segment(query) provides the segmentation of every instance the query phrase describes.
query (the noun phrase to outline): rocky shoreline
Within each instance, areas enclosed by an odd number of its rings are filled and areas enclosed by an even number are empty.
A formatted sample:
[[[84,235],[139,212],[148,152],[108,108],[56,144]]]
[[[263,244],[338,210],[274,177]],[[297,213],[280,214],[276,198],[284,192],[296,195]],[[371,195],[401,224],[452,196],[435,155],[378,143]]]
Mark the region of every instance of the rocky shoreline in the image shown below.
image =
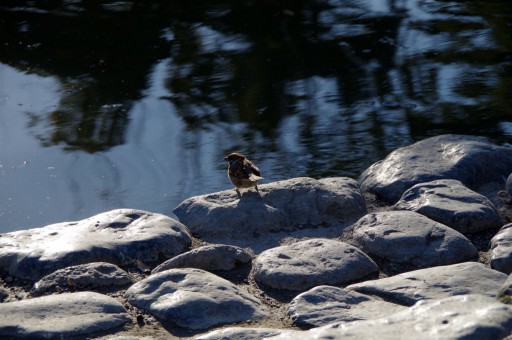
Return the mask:
[[[245,191],[240,197],[232,190],[189,198],[173,210],[180,222],[163,215],[134,209],[118,209],[75,222],[67,222],[0,235],[0,337],[9,339],[30,338],[93,339],[167,339],[171,338],[228,339],[388,338],[499,339],[512,335],[512,186],[512,147],[496,145],[476,136],[441,135],[398,149],[366,170],[358,180],[347,178],[297,178],[260,185],[259,192]]]

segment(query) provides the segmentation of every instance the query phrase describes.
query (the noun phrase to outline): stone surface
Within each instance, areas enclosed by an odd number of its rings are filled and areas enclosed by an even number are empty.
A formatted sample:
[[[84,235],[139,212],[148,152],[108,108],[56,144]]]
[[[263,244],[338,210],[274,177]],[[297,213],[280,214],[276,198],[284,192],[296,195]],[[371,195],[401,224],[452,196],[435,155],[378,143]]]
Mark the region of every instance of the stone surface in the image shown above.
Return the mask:
[[[439,179],[453,179],[461,181],[466,187],[475,190],[485,182],[498,181],[512,172],[512,148],[498,146],[481,137],[477,137],[457,135],[442,135],[423,140],[414,144],[393,151],[384,159],[370,166],[359,178],[362,190],[370,192],[391,203],[397,202],[405,191],[414,185]]]
[[[100,262],[86,264],[68,267],[57,271],[44,277],[35,283],[30,295],[37,296],[49,292],[54,292],[58,290],[58,287],[62,288],[66,287],[75,289],[79,289],[89,287],[93,287],[119,285],[124,285],[134,283],[135,279],[129,274],[117,266],[112,264]]]
[[[496,297],[498,291],[508,276],[493,269],[488,268],[483,264],[475,262],[467,262],[453,265],[435,267],[413,271],[382,279],[362,282],[348,286],[347,288],[361,293],[379,297],[385,300],[400,304],[409,306],[423,299],[439,299],[457,295],[474,294],[489,295],[487,296]]]
[[[190,268],[184,269],[172,269],[152,275],[143,280],[136,283],[126,291],[125,296],[131,304],[146,310],[161,320],[171,322],[181,327],[189,329],[205,329],[217,325],[266,318],[270,312],[254,297],[232,283],[215,275],[200,269]]]
[[[235,268],[236,265],[250,262],[253,256],[252,252],[249,250],[234,246],[216,244],[218,245],[210,245],[197,248],[166,261],[155,268],[152,272],[153,274],[170,269],[177,268],[196,268],[208,271],[225,270],[229,270]]]
[[[234,340],[232,339],[241,340],[258,340],[277,335],[281,333],[281,330],[277,329],[269,328],[254,328],[232,327],[227,327],[229,328],[219,329],[196,337],[193,339],[202,340]]]
[[[289,230],[314,226],[335,225],[356,220],[366,213],[366,206],[356,181],[348,178],[329,178],[318,180],[302,177],[267,184],[259,185],[259,193],[252,191],[247,191],[238,196],[234,190],[229,190],[190,198],[182,202],[174,211],[181,221],[198,237],[207,237],[228,235],[232,238],[240,238],[256,236],[272,231]]]
[[[478,252],[468,239],[458,232],[448,227],[417,213],[408,211],[388,211],[368,214],[359,220],[344,233],[343,238],[349,237],[352,243],[369,255],[397,263],[406,263],[410,266],[416,268],[450,264],[475,259]]]
[[[121,303],[113,298],[93,292],[81,292],[66,294],[54,295],[0,304],[0,335],[17,338],[71,338],[75,336],[89,334],[93,332],[107,330],[131,321],[129,317]]]
[[[510,335],[512,328],[512,307],[499,302],[495,299],[487,296],[477,295],[464,295],[451,297],[439,300],[422,301],[407,309],[379,319],[359,321],[342,325],[337,323],[302,332],[284,331],[279,335],[270,339],[384,339],[462,339],[487,340],[502,339]]]
[[[512,173],[510,173],[506,181],[505,187],[505,191],[507,192],[509,196],[512,196]]]
[[[349,322],[360,320],[374,319],[379,317],[386,316],[399,311],[405,309],[406,307],[373,298],[350,290],[329,286],[318,286],[295,297],[290,303],[288,307],[288,314],[296,325],[303,326],[312,326],[317,327],[336,322]]]
[[[464,234],[472,234],[497,228],[501,226],[501,219],[496,209],[489,199],[467,188],[460,182],[456,180],[437,180],[430,182],[417,184],[405,192],[394,208],[400,210],[408,210],[417,212],[429,218],[452,228]]]
[[[503,226],[499,231],[491,240],[491,267],[504,273],[508,274],[512,273],[512,222]]]
[[[257,282],[269,287],[280,289],[303,291],[318,285],[326,285],[343,284],[363,277],[378,270],[377,265],[365,254],[358,249],[343,242],[326,239],[312,239],[270,249],[263,252],[256,259],[253,266],[254,277]]]
[[[510,304],[512,304],[512,274],[507,277],[507,278],[498,291],[497,295],[500,301]]]
[[[9,295],[9,293],[5,290],[1,288],[0,289],[0,302],[3,302]]]
[[[69,266],[94,262],[107,262],[119,265],[128,265],[133,263],[137,260],[144,262],[154,262],[161,258],[170,258],[179,254],[186,250],[191,245],[191,238],[185,226],[175,220],[163,215],[139,210],[121,209],[107,212],[79,221],[54,224],[41,228],[37,228],[2,234],[0,238],[0,269],[4,269],[11,275],[23,278],[38,280],[43,276]]]

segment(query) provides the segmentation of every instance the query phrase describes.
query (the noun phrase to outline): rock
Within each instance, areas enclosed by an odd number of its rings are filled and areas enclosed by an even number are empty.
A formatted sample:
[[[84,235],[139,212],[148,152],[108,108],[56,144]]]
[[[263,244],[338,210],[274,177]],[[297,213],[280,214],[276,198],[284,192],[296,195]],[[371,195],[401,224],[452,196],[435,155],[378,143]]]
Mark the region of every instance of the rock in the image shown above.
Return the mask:
[[[486,182],[496,181],[512,172],[512,148],[498,146],[481,137],[454,135],[442,135],[427,139],[391,152],[386,158],[370,166],[359,178],[362,190],[370,192],[391,203],[398,201],[404,192],[416,184],[442,179],[451,179],[458,180],[471,189],[476,190]]]
[[[295,297],[290,303],[288,307],[288,314],[296,325],[303,326],[312,326],[317,327],[336,322],[350,322],[358,320],[362,320],[373,319],[391,314],[406,308],[402,306],[376,299],[370,297],[350,290],[329,286],[318,286]]]
[[[507,303],[508,304],[512,304],[512,275],[509,275],[498,291],[497,296],[501,302]]]
[[[170,269],[179,268],[196,268],[210,271],[229,270],[235,268],[236,265],[250,262],[253,256],[252,252],[249,250],[234,246],[216,244],[218,245],[210,245],[197,248],[166,261],[155,268],[152,272],[153,274]]]
[[[476,258],[477,251],[470,241],[458,232],[415,212],[405,211],[387,211],[368,214],[355,223],[343,236],[351,238],[351,243],[357,246],[367,254],[396,263],[405,263],[416,268],[420,268],[441,265],[451,264]]]
[[[506,181],[505,187],[505,191],[507,192],[509,196],[512,196],[512,174],[511,172]]]
[[[217,325],[267,318],[270,312],[254,297],[232,283],[215,275],[200,269],[187,268],[185,269],[172,269],[152,275],[143,280],[136,283],[126,291],[125,296],[131,304],[148,311],[162,321],[167,321],[187,329],[205,329]]]
[[[227,327],[229,328],[220,329],[195,337],[196,340],[230,340],[234,339],[239,340],[258,340],[277,335],[281,333],[281,330],[277,329],[269,328],[254,328],[232,327]]]
[[[80,335],[88,335],[93,332],[108,330],[130,321],[130,318],[122,304],[113,298],[93,292],[74,293],[54,295],[0,304],[0,335],[17,338],[68,338]]]
[[[502,339],[510,335],[512,328],[512,307],[499,302],[489,296],[475,295],[461,295],[438,300],[421,301],[412,307],[385,317],[372,320],[356,321],[349,324],[342,324],[336,323],[302,332],[291,331],[284,331],[279,335],[270,339],[395,339],[473,339],[477,340],[492,339]]]
[[[362,282],[348,286],[347,289],[355,290],[360,293],[379,297],[385,300],[404,305],[410,306],[419,301],[425,299],[439,299],[455,295],[476,294],[487,295],[492,297],[496,296],[498,290],[506,279],[507,275],[491,269],[480,263],[474,262],[467,262],[458,264],[430,268],[413,271],[382,279]]]
[[[261,185],[258,193],[251,191],[242,192],[239,198],[234,190],[229,190],[190,198],[182,202],[174,211],[181,221],[190,229],[193,234],[203,238],[208,237],[229,235],[230,238],[243,238],[255,236],[273,231],[287,230],[314,226],[335,225],[356,220],[366,213],[366,206],[356,181],[348,178],[329,178],[318,180],[303,177]]]
[[[7,291],[0,287],[0,302],[3,302],[9,295],[9,293]]]
[[[463,186],[462,183],[456,180],[438,180],[430,182],[417,184],[405,192],[398,203],[393,208],[400,210],[408,210],[417,212],[429,218],[452,228],[464,234],[472,234],[497,228],[501,226],[501,219],[496,209],[489,199]]]
[[[491,267],[504,273],[509,274],[512,272],[512,222],[503,226],[498,232],[491,240]]]
[[[57,271],[44,277],[36,283],[30,293],[34,296],[42,295],[47,292],[54,292],[59,288],[67,287],[76,288],[95,287],[117,285],[124,285],[134,283],[135,279],[129,274],[117,266],[112,264],[100,262],[86,264],[68,267]]]
[[[263,252],[256,259],[253,266],[254,278],[257,282],[272,288],[300,291],[304,291],[318,285],[327,285],[342,284],[359,279],[371,273],[378,271],[377,265],[365,254],[358,249],[346,243],[334,240],[324,239],[312,239],[270,249]]]
[[[127,265],[132,264],[137,260],[144,262],[155,262],[160,258],[170,258],[181,253],[191,246],[191,238],[185,226],[166,216],[139,210],[120,209],[104,213],[76,222],[59,223],[40,228],[25,230],[3,234],[0,238],[0,269],[4,269],[11,275],[27,279],[38,280],[43,276],[60,269],[75,265],[96,262],[107,262],[119,265]]]

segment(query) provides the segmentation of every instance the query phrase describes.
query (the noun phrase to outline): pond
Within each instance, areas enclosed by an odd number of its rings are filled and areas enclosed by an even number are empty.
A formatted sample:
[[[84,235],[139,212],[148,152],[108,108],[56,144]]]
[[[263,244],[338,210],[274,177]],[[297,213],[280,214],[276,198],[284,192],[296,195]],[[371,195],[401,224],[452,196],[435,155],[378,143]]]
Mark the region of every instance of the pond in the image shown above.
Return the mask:
[[[509,1],[431,1],[427,0],[207,1],[37,1],[7,0],[0,5],[0,233],[84,218],[113,208],[137,208],[170,215],[178,203],[191,196],[232,188],[223,157],[231,151],[243,152],[260,167],[266,182],[295,177],[358,176],[364,169],[397,148],[431,136],[448,133],[482,135],[498,143],[510,143],[512,135],[512,6]]]

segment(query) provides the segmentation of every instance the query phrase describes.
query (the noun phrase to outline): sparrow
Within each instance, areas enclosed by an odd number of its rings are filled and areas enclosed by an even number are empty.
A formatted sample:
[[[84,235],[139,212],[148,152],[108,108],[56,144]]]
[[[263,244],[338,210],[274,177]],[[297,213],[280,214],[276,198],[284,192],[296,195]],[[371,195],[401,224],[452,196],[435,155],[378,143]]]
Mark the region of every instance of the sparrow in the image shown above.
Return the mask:
[[[238,153],[232,153],[227,156],[223,159],[229,162],[228,167],[228,176],[231,181],[235,186],[235,191],[239,194],[239,188],[246,188],[255,187],[258,192],[257,181],[262,179],[260,171],[257,166],[248,159],[242,154]]]

